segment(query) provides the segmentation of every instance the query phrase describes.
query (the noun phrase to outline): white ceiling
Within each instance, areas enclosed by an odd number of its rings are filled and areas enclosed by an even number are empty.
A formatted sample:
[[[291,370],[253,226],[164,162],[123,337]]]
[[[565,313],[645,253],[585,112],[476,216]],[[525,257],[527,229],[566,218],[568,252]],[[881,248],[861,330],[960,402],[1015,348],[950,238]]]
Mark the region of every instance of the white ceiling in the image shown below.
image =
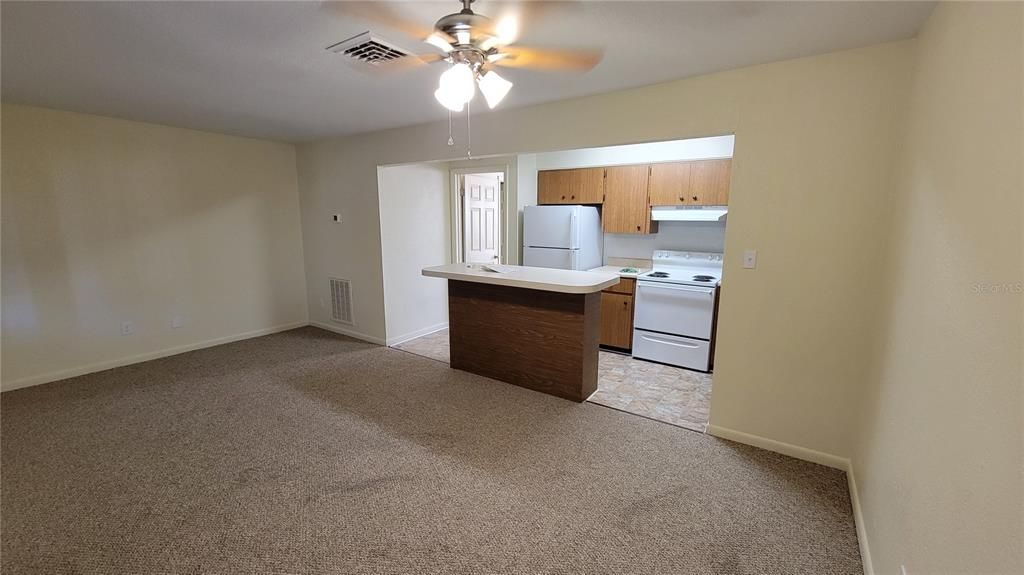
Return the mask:
[[[329,45],[369,29],[407,49],[430,53],[430,46],[376,24],[339,18],[315,2],[2,2],[2,98],[7,101],[239,135],[301,141],[444,119],[447,113],[432,98],[440,65],[391,76],[369,75],[348,65],[344,57],[323,50]],[[516,83],[502,107],[515,107],[661,82],[700,74],[912,37],[934,7],[932,2],[585,2],[529,27],[518,43],[552,47],[605,46],[605,59],[587,74],[553,73],[510,70],[503,74]],[[456,1],[401,3],[397,9],[426,24],[459,8]],[[482,0],[473,7],[484,15],[498,9]]]

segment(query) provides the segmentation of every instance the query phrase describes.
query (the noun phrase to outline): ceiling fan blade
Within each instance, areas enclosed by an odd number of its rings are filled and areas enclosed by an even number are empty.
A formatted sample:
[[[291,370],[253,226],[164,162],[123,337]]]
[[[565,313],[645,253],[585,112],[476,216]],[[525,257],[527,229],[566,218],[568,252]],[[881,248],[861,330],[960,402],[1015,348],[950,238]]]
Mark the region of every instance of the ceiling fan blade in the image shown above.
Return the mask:
[[[429,53],[420,55],[410,55],[387,61],[383,61],[373,64],[371,69],[375,72],[388,73],[400,72],[421,67],[444,60],[446,56],[442,54]]]
[[[492,40],[484,45],[484,49],[500,46],[509,45],[517,41],[521,33],[532,25],[546,19],[560,19],[571,18],[579,12],[582,2],[576,1],[521,0],[510,2],[483,2],[477,11],[485,13],[492,18],[492,24],[480,30],[493,36]]]
[[[454,43],[454,38],[442,32],[436,30],[430,25],[424,25],[400,15],[386,2],[354,1],[325,1],[321,1],[321,8],[345,19],[353,18],[372,22],[401,32],[413,38],[424,40],[433,34],[450,43]]]
[[[565,50],[543,49],[515,46],[507,46],[500,49],[501,57],[491,60],[492,64],[497,66],[543,70],[562,70],[585,71],[590,70],[599,63],[603,56],[603,50],[594,49],[584,50]]]

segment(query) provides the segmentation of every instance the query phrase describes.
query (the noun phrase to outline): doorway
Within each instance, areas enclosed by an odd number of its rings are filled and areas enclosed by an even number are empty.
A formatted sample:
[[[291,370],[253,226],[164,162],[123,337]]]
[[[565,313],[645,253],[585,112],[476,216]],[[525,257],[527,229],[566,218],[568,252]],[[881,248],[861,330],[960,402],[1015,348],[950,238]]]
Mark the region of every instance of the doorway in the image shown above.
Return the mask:
[[[503,222],[503,210],[505,187],[505,175],[504,171],[464,172],[455,172],[457,195],[457,202],[452,202],[457,216],[453,230],[453,243],[456,253],[455,261],[470,263],[504,263],[503,252],[503,239],[504,235]]]

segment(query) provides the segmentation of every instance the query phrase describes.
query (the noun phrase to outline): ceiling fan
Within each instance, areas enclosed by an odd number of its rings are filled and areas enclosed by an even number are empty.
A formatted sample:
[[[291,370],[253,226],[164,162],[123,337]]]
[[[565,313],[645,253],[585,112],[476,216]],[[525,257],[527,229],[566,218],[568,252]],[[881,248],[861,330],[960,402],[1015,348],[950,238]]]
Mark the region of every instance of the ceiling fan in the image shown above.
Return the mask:
[[[441,52],[405,56],[379,64],[376,69],[396,71],[438,62],[446,62],[449,66],[440,76],[435,98],[447,109],[458,112],[473,98],[478,85],[490,109],[496,107],[511,89],[513,83],[497,74],[495,67],[506,67],[545,70],[585,71],[594,67],[602,58],[602,50],[555,50],[514,46],[524,20],[533,17],[555,3],[532,1],[522,2],[496,19],[474,12],[471,7],[475,0],[460,0],[463,10],[441,17],[431,29],[395,14],[385,2],[331,2],[332,7],[343,14],[374,21],[420,39],[437,48]]]

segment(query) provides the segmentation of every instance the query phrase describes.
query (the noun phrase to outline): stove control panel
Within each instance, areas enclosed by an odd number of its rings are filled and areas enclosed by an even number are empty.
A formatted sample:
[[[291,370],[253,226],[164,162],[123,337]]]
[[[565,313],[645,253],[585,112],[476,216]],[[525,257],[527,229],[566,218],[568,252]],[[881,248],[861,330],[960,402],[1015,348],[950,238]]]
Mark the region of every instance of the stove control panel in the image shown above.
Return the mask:
[[[661,263],[666,264],[672,262],[682,265],[687,264],[702,264],[709,265],[721,264],[723,260],[723,254],[719,253],[699,252],[674,251],[670,250],[657,250],[653,252],[652,259],[657,263]]]

